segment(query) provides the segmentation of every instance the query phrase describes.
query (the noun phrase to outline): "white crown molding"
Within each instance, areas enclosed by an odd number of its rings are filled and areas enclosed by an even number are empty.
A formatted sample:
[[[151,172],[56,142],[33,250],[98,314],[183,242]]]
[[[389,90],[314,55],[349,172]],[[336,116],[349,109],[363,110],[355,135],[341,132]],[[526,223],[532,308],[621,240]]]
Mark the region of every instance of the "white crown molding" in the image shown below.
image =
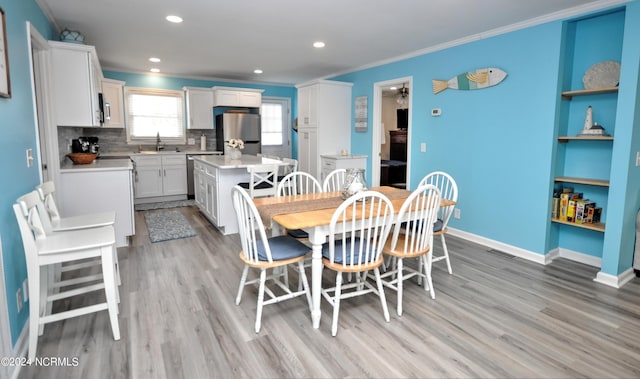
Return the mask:
[[[630,2],[635,0],[600,0],[583,5],[548,14],[520,22],[486,31],[422,49],[402,55],[368,64],[352,69],[347,70],[324,76],[318,79],[325,79],[384,65],[447,49],[453,47],[511,32],[527,28],[549,22],[586,14],[596,11]]]

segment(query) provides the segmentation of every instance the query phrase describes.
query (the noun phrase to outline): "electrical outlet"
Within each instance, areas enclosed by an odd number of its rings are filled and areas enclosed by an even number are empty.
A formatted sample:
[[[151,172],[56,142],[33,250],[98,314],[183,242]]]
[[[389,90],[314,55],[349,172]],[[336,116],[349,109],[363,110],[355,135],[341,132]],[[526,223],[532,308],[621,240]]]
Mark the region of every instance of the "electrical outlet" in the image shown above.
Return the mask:
[[[195,145],[195,138],[188,138],[188,145]]]
[[[421,143],[420,146],[420,150],[422,153],[426,152],[426,143]]]
[[[638,153],[637,151],[636,162],[636,166],[640,166],[640,150]]]
[[[454,218],[456,219],[460,219],[461,215],[460,209],[457,209],[457,207],[454,211]]]
[[[18,289],[16,292],[16,298],[18,310],[18,312],[21,312],[23,304],[22,294],[22,290],[23,289],[19,288]]]

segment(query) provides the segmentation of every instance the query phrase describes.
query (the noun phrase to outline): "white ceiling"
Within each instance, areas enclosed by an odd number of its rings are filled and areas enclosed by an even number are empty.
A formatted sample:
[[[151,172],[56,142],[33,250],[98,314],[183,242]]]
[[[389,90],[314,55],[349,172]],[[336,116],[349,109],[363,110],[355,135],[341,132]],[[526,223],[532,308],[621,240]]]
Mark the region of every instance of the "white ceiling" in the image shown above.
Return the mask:
[[[77,30],[85,35],[85,43],[95,46],[103,69],[139,73],[158,66],[162,75],[201,79],[260,82],[278,84],[294,84],[374,65],[527,26],[621,3],[626,0],[312,0],[99,0],[37,0],[49,18],[61,29]],[[180,15],[185,21],[180,24],[172,24],[164,20],[169,14]],[[323,49],[314,49],[311,44],[319,39],[327,44]],[[152,56],[161,57],[162,63],[153,64],[147,60]],[[265,72],[259,75],[252,72],[258,67]]]

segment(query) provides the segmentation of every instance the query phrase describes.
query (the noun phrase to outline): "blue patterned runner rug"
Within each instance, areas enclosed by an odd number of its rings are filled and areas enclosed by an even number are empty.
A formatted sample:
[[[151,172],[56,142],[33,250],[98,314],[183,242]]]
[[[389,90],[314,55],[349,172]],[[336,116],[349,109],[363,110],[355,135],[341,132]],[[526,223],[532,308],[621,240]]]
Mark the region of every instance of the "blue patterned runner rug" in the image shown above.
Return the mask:
[[[147,226],[151,242],[158,242],[181,238],[192,237],[196,235],[194,230],[184,216],[177,210],[161,210],[148,212],[144,215]]]

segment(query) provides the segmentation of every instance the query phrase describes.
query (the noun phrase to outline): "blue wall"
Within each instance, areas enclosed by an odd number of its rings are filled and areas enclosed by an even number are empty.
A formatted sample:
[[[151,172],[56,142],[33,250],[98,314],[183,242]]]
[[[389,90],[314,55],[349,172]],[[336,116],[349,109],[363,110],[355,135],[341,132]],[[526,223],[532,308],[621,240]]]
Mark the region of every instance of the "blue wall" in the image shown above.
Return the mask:
[[[339,76],[331,79],[354,82],[353,97],[367,96],[372,100],[374,83],[412,76],[412,122],[409,140],[411,155],[411,187],[429,172],[440,169],[449,172],[458,180],[460,219],[451,221],[451,227],[543,255],[558,247],[602,257],[602,272],[616,276],[631,267],[640,175],[634,166],[640,138],[633,125],[638,123],[638,54],[640,39],[638,2],[631,2],[626,10],[594,21],[594,25],[584,21],[577,30],[568,30],[567,21],[556,21],[401,61]],[[592,63],[611,59],[622,62],[621,84],[617,102],[614,96],[595,119],[608,124],[615,136],[614,148],[594,149],[599,151],[593,167],[604,179],[611,177],[609,195],[594,190],[594,196],[606,209],[607,232],[604,238],[601,233],[576,229],[570,237],[560,236],[549,220],[551,211],[550,202],[556,168],[555,159],[564,164],[564,157],[556,151],[556,135],[577,134],[583,125],[586,105],[576,106],[571,116],[561,116],[560,90],[583,88],[581,81],[584,72]],[[498,67],[509,73],[505,81],[497,86],[477,91],[446,90],[436,96],[432,91],[432,79],[449,79],[458,74],[482,67]],[[352,152],[370,154],[372,139],[372,127],[365,133],[352,133]],[[565,34],[569,40],[576,35],[581,38],[578,45],[596,42],[597,49],[577,45],[576,51],[566,51],[573,45],[565,40]],[[577,121],[577,130],[558,132],[562,125],[573,124]],[[430,117],[431,108],[442,108],[442,117]],[[573,76],[565,78],[563,73],[567,64],[572,65]],[[419,147],[423,141],[427,146],[427,153],[421,153]],[[579,170],[585,168],[568,161],[570,168]],[[373,121],[373,110],[370,106],[368,119]]]
[[[31,168],[27,168],[26,159],[26,150],[30,148],[36,153],[37,149],[36,130],[31,86],[27,28],[26,23],[28,21],[35,26],[43,37],[51,40],[53,32],[50,24],[34,0],[0,0],[0,7],[5,11],[7,34],[11,88],[12,95],[10,99],[0,98],[0,176],[2,180],[0,195],[0,234],[2,238],[2,248],[8,312],[11,329],[12,342],[14,345],[28,318],[28,310],[25,306],[18,314],[15,294],[26,278],[26,265],[22,243],[12,206],[16,199],[23,194],[33,190],[40,183],[37,160]],[[4,310],[0,304],[0,312]]]
[[[458,183],[461,218],[450,223],[453,227],[541,254],[546,253],[544,236],[549,222],[548,217],[556,100],[562,24],[555,22],[463,45],[402,61],[341,76],[334,79],[354,82],[353,95],[373,97],[373,83],[408,76],[413,76],[412,96],[411,153],[411,183],[412,189],[422,177],[431,171],[442,170],[451,173]],[[431,79],[449,79],[458,74],[484,67],[498,67],[508,73],[507,78],[497,86],[477,91],[462,91],[449,89],[433,95]],[[356,153],[369,153],[373,134],[369,127],[369,133],[352,133],[352,150]],[[431,108],[442,108],[442,116],[430,117]],[[421,153],[419,147],[423,141],[427,146],[427,153]],[[372,109],[369,109],[369,120],[373,120]]]

